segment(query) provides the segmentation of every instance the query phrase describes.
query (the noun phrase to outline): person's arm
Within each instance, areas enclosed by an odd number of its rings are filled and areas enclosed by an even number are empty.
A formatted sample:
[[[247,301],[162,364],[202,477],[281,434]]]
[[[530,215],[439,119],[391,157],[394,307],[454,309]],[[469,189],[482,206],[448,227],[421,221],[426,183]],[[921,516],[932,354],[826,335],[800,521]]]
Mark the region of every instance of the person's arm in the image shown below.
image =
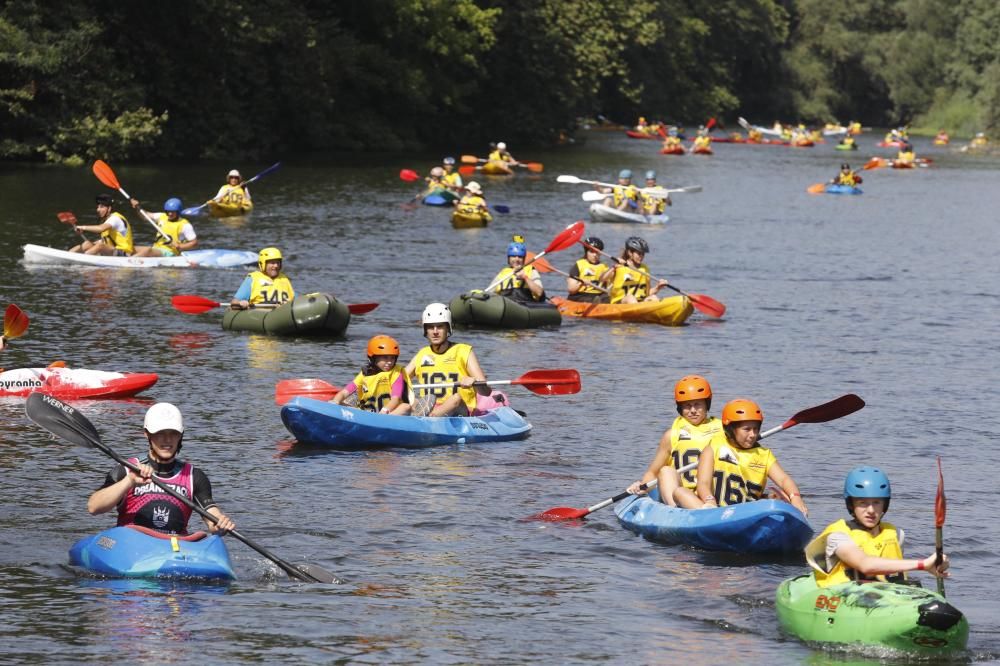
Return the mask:
[[[800,491],[797,485],[787,473],[783,469],[777,461],[773,462],[768,470],[768,478],[780,488],[782,492],[789,497],[790,503],[803,513],[804,515],[808,516],[808,510],[801,497]]]
[[[487,379],[478,362],[475,352],[470,350],[466,365],[468,376],[460,378],[459,384],[466,388],[474,386],[477,393],[481,395],[490,395],[492,390],[486,383]],[[475,382],[485,382],[475,386]]]
[[[140,473],[138,474],[120,465],[109,474],[104,486],[92,494],[88,500],[87,509],[91,515],[103,514],[116,508],[128,492],[138,485],[144,484],[149,482],[154,472],[150,465],[139,465]],[[117,478],[119,474],[122,474],[121,479]]]
[[[710,445],[706,445],[699,457],[699,462],[697,470],[697,476],[696,495],[705,507],[715,507],[717,503],[712,490],[712,485],[714,474],[715,449]]]
[[[848,567],[857,571],[865,577],[869,578],[880,575],[887,575],[918,570],[924,570],[936,577],[948,577],[949,558],[943,554],[941,564],[936,564],[936,554],[932,554],[923,559],[901,559],[885,558],[868,555],[853,540],[845,540],[834,552],[836,556]]]
[[[544,289],[539,274],[530,267],[526,267],[517,272],[517,276],[521,279],[528,288],[535,300],[541,300],[544,296]]]
[[[353,380],[340,390],[334,397],[331,402],[338,405],[343,404],[347,397],[354,393],[357,388],[356,384]]]
[[[252,278],[248,275],[238,289],[231,302],[231,307],[234,309],[249,309],[249,299],[251,295],[252,287]]]
[[[193,471],[193,484],[194,496],[193,501],[218,520],[217,523],[204,518],[206,525],[210,532],[223,534],[236,528],[235,523],[219,509],[213,498],[211,484],[207,476],[200,469],[196,468]]]
[[[634,494],[646,491],[640,491],[639,486],[657,478],[660,469],[666,465],[670,464],[670,456],[672,449],[671,440],[672,428],[668,428],[661,438],[655,455],[641,479],[635,482],[628,487],[627,492]]]
[[[198,239],[193,227],[189,222],[183,226],[179,235],[181,237],[175,241],[174,246],[176,249],[182,252],[194,249],[198,244]]]

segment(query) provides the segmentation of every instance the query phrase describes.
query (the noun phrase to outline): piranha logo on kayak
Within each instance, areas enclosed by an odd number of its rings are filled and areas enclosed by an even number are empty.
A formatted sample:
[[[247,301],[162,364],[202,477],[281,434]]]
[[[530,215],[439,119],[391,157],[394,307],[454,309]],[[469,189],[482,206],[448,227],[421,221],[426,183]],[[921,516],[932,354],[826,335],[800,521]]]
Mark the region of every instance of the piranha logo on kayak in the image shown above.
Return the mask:
[[[33,389],[41,388],[43,384],[42,380],[32,379],[27,379],[23,380],[4,380],[0,381],[0,390],[6,391],[24,389],[26,388]]]

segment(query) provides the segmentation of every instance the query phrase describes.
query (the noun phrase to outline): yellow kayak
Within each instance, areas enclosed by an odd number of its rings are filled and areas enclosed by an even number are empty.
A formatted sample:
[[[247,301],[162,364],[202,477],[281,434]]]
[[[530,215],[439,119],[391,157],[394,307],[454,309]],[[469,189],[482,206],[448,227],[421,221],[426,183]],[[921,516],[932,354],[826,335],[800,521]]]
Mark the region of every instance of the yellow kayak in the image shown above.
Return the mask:
[[[564,316],[606,320],[654,323],[669,326],[681,326],[693,312],[693,307],[688,297],[679,295],[652,302],[642,302],[634,304],[626,304],[592,303],[572,301],[559,297],[552,297],[551,300]]]
[[[251,212],[253,208],[252,202],[245,201],[241,204],[222,203],[214,201],[210,201],[208,205],[210,215],[217,218],[238,216],[245,215]]]
[[[488,212],[464,213],[457,210],[452,213],[451,221],[454,228],[459,229],[486,227],[492,220],[492,215]]]
[[[483,174],[492,175],[513,175],[513,170],[506,162],[500,161],[488,161],[482,166],[481,170]]]

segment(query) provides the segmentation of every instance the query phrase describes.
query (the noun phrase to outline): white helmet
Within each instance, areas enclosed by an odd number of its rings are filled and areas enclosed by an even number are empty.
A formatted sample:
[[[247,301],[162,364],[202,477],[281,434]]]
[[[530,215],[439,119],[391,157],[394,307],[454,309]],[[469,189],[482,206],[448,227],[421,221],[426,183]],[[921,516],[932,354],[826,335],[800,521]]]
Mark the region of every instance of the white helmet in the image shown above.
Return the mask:
[[[152,434],[165,430],[175,430],[181,433],[184,433],[183,419],[180,411],[174,404],[163,402],[152,405],[147,412],[145,416],[144,425],[145,430]]]
[[[430,174],[433,177],[443,177],[445,173],[443,167],[435,167],[431,169]]]
[[[503,151],[501,150],[506,150],[507,147],[505,142],[501,141],[497,143],[497,149]]]
[[[228,173],[227,178],[235,177],[240,178],[242,178],[240,173],[238,170],[234,169]]]
[[[471,181],[466,185],[466,189],[470,192],[474,194],[482,194],[482,189],[479,183],[475,181]]]
[[[450,328],[452,324],[452,315],[449,306],[443,303],[432,303],[424,308],[422,315],[422,324],[425,325],[440,323],[446,323]]]

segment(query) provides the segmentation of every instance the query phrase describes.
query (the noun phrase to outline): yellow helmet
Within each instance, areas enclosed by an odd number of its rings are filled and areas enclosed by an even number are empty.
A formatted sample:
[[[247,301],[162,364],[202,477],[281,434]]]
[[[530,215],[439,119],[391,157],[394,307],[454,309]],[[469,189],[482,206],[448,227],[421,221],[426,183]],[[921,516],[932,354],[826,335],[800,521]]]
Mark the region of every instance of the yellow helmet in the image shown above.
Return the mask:
[[[266,262],[276,260],[282,261],[283,259],[281,252],[277,247],[269,247],[261,250],[258,259],[258,267],[260,271],[264,271]]]

